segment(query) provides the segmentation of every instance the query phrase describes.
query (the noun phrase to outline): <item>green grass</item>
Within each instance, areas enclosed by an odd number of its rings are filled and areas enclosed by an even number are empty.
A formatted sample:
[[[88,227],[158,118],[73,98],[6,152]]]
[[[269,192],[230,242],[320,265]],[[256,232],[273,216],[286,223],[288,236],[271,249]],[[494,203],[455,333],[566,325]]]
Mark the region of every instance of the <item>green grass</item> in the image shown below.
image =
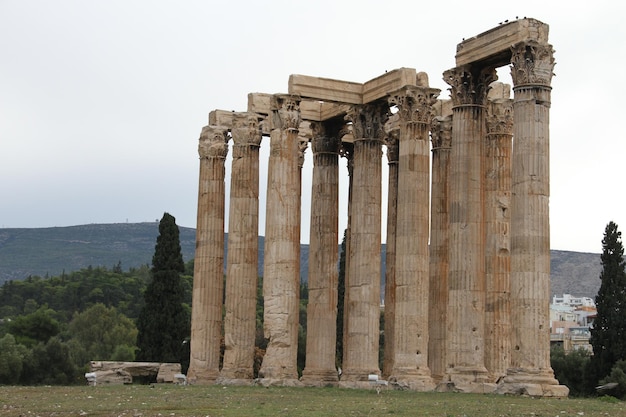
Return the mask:
[[[448,417],[457,416],[472,417],[476,416],[589,417],[626,416],[626,403],[611,399],[558,399],[492,395],[441,393],[422,393],[386,390],[378,394],[374,391],[331,388],[226,387],[218,386],[130,385],[126,386],[71,387],[0,387],[0,416],[147,416],[318,416],[437,416]]]

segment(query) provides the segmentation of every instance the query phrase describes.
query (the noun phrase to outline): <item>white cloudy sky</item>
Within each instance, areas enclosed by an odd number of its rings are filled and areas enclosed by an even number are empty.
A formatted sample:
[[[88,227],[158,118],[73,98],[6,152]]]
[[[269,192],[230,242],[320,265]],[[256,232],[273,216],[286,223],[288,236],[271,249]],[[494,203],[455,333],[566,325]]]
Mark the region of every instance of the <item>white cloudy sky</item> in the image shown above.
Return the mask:
[[[394,68],[409,67],[429,73],[431,86],[442,89],[442,98],[447,96],[447,85],[440,79],[443,71],[453,67],[456,45],[463,39],[492,28],[505,19],[534,17],[550,25],[550,39],[557,53],[551,112],[551,228],[553,249],[600,252],[604,226],[611,220],[626,228],[626,192],[624,182],[626,91],[621,72],[626,66],[626,3],[608,0],[563,2],[550,0],[514,2],[491,1],[333,0],[301,1],[67,0],[0,0],[0,227],[48,227],[80,224],[155,221],[166,211],[175,216],[180,226],[195,227],[198,177],[197,139],[211,109],[245,110],[248,92],[286,93],[289,74],[302,74],[363,82]],[[302,241],[307,241],[308,200],[304,200]],[[310,152],[304,175],[304,196],[310,186]]]

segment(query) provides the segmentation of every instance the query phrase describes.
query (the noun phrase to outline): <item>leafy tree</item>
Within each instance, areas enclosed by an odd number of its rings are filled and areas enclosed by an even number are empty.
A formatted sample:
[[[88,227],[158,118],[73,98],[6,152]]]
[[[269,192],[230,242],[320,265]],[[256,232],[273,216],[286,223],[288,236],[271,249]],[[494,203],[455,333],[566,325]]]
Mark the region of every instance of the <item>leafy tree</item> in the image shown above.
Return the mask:
[[[91,360],[134,360],[134,351],[136,343],[137,331],[135,324],[125,316],[117,311],[114,307],[107,307],[99,302],[80,313],[76,313],[69,325],[69,333],[75,343],[72,343],[73,351],[77,366],[83,366]]]
[[[615,364],[611,370],[610,374],[605,378],[600,381],[600,384],[605,385],[611,383],[616,383],[617,386],[607,389],[604,393],[608,394],[615,397],[622,399],[626,398],[626,360],[620,360]]]
[[[181,276],[185,269],[180,246],[179,230],[175,222],[175,218],[166,212],[159,224],[159,233],[152,262],[151,276],[152,280],[147,286],[144,296],[145,304],[139,315],[137,323],[138,332],[137,345],[139,349],[137,359],[143,361],[172,362],[182,362],[183,366],[188,359],[184,360],[184,340],[190,335],[190,320],[188,312],[183,305],[185,295],[183,283]]]
[[[55,312],[51,309],[49,309],[44,306],[29,314],[17,317],[8,324],[8,332],[14,336],[17,342],[31,348],[39,342],[45,343],[52,337],[56,335],[60,332],[60,324],[53,316]]]
[[[626,277],[624,257],[624,250],[621,239],[621,233],[614,222],[610,222],[606,227],[604,237],[602,241],[603,251],[601,255],[602,269],[600,276],[601,284],[599,291],[596,297],[597,316],[592,329],[590,342],[593,348],[594,354],[591,358],[589,369],[591,381],[596,382],[608,376],[616,363],[620,360],[626,360]]]
[[[12,334],[7,334],[2,338],[0,338],[0,384],[14,384],[18,382],[21,376],[23,367],[24,361],[28,354],[27,350],[24,346],[17,343]]]
[[[551,366],[554,371],[555,376],[558,380],[560,384],[565,385],[570,389],[570,396],[577,397],[584,396],[589,393],[587,380],[585,371],[588,367],[590,360],[590,354],[587,350],[581,349],[576,349],[568,353],[565,352],[562,346],[551,348],[550,354],[551,362]]]
[[[24,366],[22,374],[22,382],[28,384],[52,384],[63,385],[74,384],[85,381],[81,377],[79,370],[71,359],[69,345],[61,341],[59,337],[56,336],[51,338],[45,343],[40,343],[33,348],[29,356],[24,362]]]

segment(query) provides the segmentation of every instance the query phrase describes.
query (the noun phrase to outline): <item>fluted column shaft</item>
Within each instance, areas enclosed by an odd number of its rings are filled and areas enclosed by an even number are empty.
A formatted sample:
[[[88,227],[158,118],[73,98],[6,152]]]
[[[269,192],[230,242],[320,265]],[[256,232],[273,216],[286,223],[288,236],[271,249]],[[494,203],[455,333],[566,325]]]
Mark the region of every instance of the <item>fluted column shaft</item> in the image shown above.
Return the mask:
[[[190,357],[188,376],[191,383],[211,383],[218,377],[220,361],[220,345],[222,325],[224,245],[225,176],[224,163],[227,153],[227,128],[218,126],[205,126],[202,131],[199,142],[200,170],[196,235],[196,249],[194,267],[194,278],[192,296],[192,315]]]
[[[522,380],[547,384],[556,384],[550,364],[549,319],[550,273],[549,184],[549,115],[552,71],[554,63],[552,46],[527,43],[512,48],[512,76],[514,84],[514,144],[512,154],[511,251],[511,295],[512,323],[512,350],[510,375],[517,381]]]
[[[346,291],[344,349],[342,381],[367,381],[369,374],[381,375],[378,364],[380,301],[381,247],[381,221],[382,139],[384,135],[383,125],[386,119],[387,105],[369,104],[361,106],[353,106],[347,117],[353,124],[354,146],[352,181],[349,254],[350,260],[346,280]]]
[[[486,291],[485,316],[485,364],[490,376],[489,379],[494,382],[506,374],[510,359],[510,209],[511,187],[511,153],[513,126],[512,101],[508,98],[489,101],[487,108],[487,128],[486,147],[484,163],[485,167],[485,269]]]
[[[261,137],[257,116],[246,113],[235,113],[233,117],[233,125],[231,132],[233,139],[233,158],[231,172],[226,290],[224,331],[225,347],[223,365],[219,379],[253,379],[253,372],[256,324],[256,304],[258,271],[258,218],[259,170],[259,149]]]
[[[406,384],[413,389],[425,390],[434,388],[428,366],[428,353],[429,255],[428,250],[429,218],[430,158],[429,132],[432,115],[432,107],[440,90],[423,87],[407,87],[391,95],[390,102],[397,106],[400,120],[396,237],[395,302],[394,360],[390,379]]]
[[[482,146],[486,132],[484,106],[488,85],[495,77],[494,70],[472,73],[471,68],[463,67],[446,71],[444,80],[452,86],[453,114],[452,143],[450,162],[450,236],[448,285],[449,289],[448,310],[448,331],[447,372],[451,381],[459,387],[466,383],[487,382],[487,371],[484,364],[484,307],[485,301],[483,219],[483,209]]]
[[[443,378],[446,370],[446,357],[447,345],[446,341],[448,294],[448,248],[449,244],[448,217],[448,208],[449,200],[448,185],[452,124],[452,117],[448,117],[435,120],[432,129],[432,176],[431,199],[431,222],[429,275],[430,279],[429,288],[430,297],[429,312],[429,365],[433,379],[438,382]]]
[[[321,382],[325,383],[339,381],[335,362],[336,340],[338,268],[338,253],[337,249],[338,235],[338,207],[339,173],[338,164],[340,140],[336,126],[320,123],[312,123],[313,137],[311,141],[313,156],[313,173],[312,184],[309,259],[309,269],[307,319],[306,364],[303,372],[302,381],[315,384]]]
[[[386,258],[384,309],[384,341],[383,364],[383,377],[388,378],[391,374],[393,368],[394,358],[395,307],[396,285],[395,273],[396,267],[396,235],[397,213],[398,183],[398,156],[399,146],[398,139],[400,132],[398,129],[390,133],[386,141],[388,162],[388,198],[387,221]]]
[[[299,304],[300,217],[299,144],[298,132],[300,120],[299,96],[276,95],[271,97],[272,123],[270,138],[270,155],[268,167],[268,177],[263,286],[264,304],[264,336],[269,341],[259,374],[261,378],[282,380],[297,379],[297,355]]]

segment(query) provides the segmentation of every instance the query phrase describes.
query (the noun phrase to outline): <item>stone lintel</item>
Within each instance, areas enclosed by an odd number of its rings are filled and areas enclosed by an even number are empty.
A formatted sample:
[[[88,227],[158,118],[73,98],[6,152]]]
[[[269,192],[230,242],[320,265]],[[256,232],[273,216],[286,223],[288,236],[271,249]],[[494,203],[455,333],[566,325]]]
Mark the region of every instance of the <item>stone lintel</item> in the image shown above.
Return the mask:
[[[411,85],[417,85],[417,74],[415,69],[409,68],[400,68],[388,72],[363,84],[362,104],[373,102],[386,96],[390,93],[398,90],[403,87]]]
[[[289,77],[289,94],[297,94],[304,98],[326,102],[334,102],[346,104],[366,104],[382,98],[392,92],[409,85],[418,85],[418,76],[415,69],[409,68],[400,68],[388,72],[364,83],[360,83],[294,74]]]
[[[509,64],[511,57],[511,46],[524,42],[533,41],[543,44],[548,44],[548,39],[549,25],[532,18],[524,18],[501,24],[494,28],[473,37],[465,40],[457,45],[456,60],[457,67],[469,64],[477,64],[483,66],[491,66],[495,68]]]
[[[297,94],[304,98],[309,98],[321,101],[327,101],[351,104],[362,104],[363,88],[363,84],[354,82],[345,81],[302,75],[294,74],[289,76],[288,90],[289,94]]]
[[[338,116],[343,115],[347,112],[347,105],[340,104],[329,102],[325,102],[314,100],[301,100],[300,105],[301,119],[309,121],[324,121]],[[270,100],[271,94],[263,93],[250,93],[248,96],[248,111],[266,116],[270,114]]]

